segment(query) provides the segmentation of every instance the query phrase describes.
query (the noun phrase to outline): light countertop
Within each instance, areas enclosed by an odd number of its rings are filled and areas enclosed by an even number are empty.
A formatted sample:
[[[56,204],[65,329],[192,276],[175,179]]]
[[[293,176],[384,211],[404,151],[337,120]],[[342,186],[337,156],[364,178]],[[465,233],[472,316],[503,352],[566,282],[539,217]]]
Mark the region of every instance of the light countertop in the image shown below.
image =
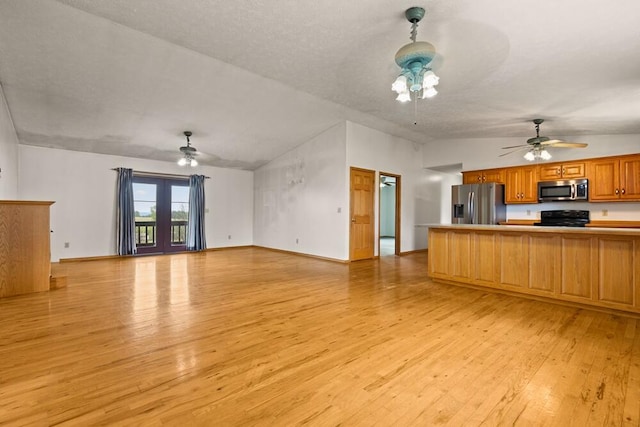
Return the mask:
[[[640,237],[640,229],[627,228],[593,227],[559,227],[539,226],[517,225],[490,225],[468,224],[420,224],[423,226],[433,229],[449,229],[470,230],[502,232],[525,232],[567,234],[583,234],[614,235],[635,236]]]

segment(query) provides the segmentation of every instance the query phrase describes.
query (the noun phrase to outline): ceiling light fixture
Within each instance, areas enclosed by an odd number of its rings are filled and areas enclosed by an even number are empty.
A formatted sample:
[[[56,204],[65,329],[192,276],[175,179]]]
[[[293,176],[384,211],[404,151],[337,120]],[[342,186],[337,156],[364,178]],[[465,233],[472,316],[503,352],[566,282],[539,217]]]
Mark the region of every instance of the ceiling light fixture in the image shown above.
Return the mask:
[[[182,146],[179,150],[183,153],[183,157],[178,160],[177,165],[183,166],[190,165],[191,167],[195,167],[199,164],[195,158],[196,148],[190,145],[190,137],[193,133],[189,131],[185,131],[184,134],[187,140],[187,146]]]
[[[411,93],[414,92],[414,99],[419,99],[430,98],[434,96],[438,93],[435,87],[439,82],[439,77],[433,72],[429,66],[436,53],[434,46],[428,42],[416,41],[418,23],[425,16],[425,10],[420,7],[413,7],[406,10],[405,15],[407,19],[412,25],[411,35],[410,38],[412,42],[400,48],[395,56],[395,61],[402,69],[400,74],[392,85],[392,90],[398,94],[396,100],[403,102],[411,101]]]
[[[545,149],[541,146],[533,146],[524,156],[524,158],[529,161],[540,160],[538,159],[544,160],[548,160],[552,157],[550,153]]]

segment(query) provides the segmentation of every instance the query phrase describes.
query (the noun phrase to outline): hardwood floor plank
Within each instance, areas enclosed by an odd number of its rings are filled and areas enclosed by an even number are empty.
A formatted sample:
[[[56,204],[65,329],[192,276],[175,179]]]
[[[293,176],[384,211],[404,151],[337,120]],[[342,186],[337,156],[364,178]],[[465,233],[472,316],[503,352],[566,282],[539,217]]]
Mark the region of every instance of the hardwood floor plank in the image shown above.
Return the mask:
[[[508,424],[563,425],[640,425],[640,331],[636,319],[431,282],[426,278],[426,253],[341,264],[253,248],[201,253],[64,263],[67,287],[50,292],[0,299],[0,424],[31,425],[108,425],[504,425]]]

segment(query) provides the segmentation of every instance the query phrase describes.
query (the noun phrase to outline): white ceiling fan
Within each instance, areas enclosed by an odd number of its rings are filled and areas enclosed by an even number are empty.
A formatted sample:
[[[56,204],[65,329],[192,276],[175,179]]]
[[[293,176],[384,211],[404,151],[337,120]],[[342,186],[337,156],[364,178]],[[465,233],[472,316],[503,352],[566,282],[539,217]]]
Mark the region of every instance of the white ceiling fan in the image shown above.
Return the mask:
[[[570,142],[558,139],[554,139],[544,136],[540,136],[539,131],[540,124],[544,122],[544,119],[534,119],[533,122],[535,125],[536,133],[536,137],[528,139],[526,144],[512,146],[502,147],[502,149],[511,149],[513,150],[502,154],[499,156],[502,157],[518,151],[528,150],[524,157],[528,160],[532,161],[538,159],[547,160],[551,158],[551,156],[546,149],[547,147],[562,148],[584,148],[588,146],[586,143]]]

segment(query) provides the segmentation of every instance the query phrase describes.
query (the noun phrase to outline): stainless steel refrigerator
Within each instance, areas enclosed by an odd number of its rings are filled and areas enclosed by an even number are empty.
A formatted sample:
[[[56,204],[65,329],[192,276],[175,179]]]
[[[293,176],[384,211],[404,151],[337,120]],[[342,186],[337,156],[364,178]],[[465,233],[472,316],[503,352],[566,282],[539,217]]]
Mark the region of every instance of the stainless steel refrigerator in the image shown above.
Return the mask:
[[[502,221],[506,221],[506,207],[504,203],[504,185],[495,183],[484,183],[480,184],[470,184],[456,185],[452,186],[452,224],[497,224]]]

